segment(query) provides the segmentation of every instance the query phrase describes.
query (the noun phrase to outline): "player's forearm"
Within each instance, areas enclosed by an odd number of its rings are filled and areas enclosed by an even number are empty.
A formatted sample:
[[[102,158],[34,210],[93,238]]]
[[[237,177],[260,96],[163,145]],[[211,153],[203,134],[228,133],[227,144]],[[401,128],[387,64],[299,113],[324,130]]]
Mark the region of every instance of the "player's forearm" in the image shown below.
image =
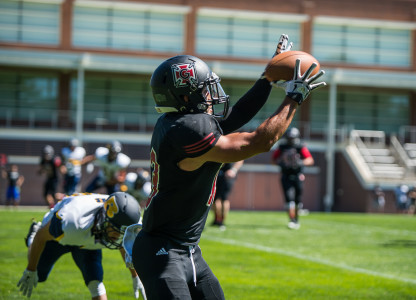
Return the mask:
[[[131,277],[134,277],[138,276],[138,275],[134,268],[129,268],[130,274],[131,272]]]
[[[88,163],[94,160],[95,160],[95,155],[89,155],[85,157],[84,158],[81,162],[81,165],[87,164]]]
[[[233,165],[232,169],[233,168],[237,173],[239,170],[242,166],[244,162],[244,160],[241,160],[237,162]]]
[[[41,255],[44,249],[46,242],[47,241],[43,239],[41,234],[39,234],[40,230],[39,230],[37,234],[35,236],[33,242],[30,247],[28,254],[28,264],[26,269],[30,271],[35,271],[37,270],[37,266]]]
[[[258,153],[264,152],[268,152],[271,148],[283,135],[291,123],[292,121],[298,106],[298,104],[290,98],[286,97],[283,102],[273,115],[267,119],[256,129],[255,134],[253,138],[253,144],[257,145],[261,149]]]
[[[314,163],[314,159],[311,157],[309,157],[303,160],[303,164],[306,166],[312,166]]]
[[[215,147],[202,156],[196,159],[189,159],[195,162],[195,166],[191,166],[190,169],[195,169],[198,164],[200,165],[206,161],[229,162],[234,162],[246,159],[258,154],[270,151],[271,148],[284,133],[291,122],[296,111],[298,104],[289,98],[286,97],[282,104],[274,114],[266,120],[253,132],[238,132],[223,136],[222,135]],[[187,167],[185,170],[189,170]]]
[[[38,230],[29,249],[28,256],[28,261],[27,270],[31,271],[35,271],[37,268],[38,263],[47,241],[53,240],[54,238],[49,232],[51,221],[49,221],[49,222]]]
[[[214,147],[206,153],[196,158],[186,158],[177,163],[180,169],[187,171],[192,171],[197,169],[208,161],[220,162],[224,163],[240,161],[261,153],[268,152],[277,141],[284,133],[290,124],[295,114],[298,104],[290,98],[286,97],[281,105],[272,116],[266,120],[253,132],[237,132],[221,136]]]
[[[124,248],[120,248],[119,250],[124,262],[125,262],[125,260],[126,252]],[[134,268],[128,268],[130,272],[132,277],[134,277],[138,276],[137,273]]]

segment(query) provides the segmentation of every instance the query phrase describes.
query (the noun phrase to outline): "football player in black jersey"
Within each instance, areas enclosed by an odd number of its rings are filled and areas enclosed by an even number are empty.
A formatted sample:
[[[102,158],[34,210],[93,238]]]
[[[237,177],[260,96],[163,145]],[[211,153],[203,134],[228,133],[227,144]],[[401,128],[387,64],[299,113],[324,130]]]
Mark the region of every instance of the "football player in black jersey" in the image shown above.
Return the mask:
[[[219,172],[218,173],[216,185],[216,192],[213,205],[214,209],[214,219],[213,226],[219,226],[220,230],[225,230],[225,221],[228,215],[230,208],[230,203],[229,196],[231,192],[237,176],[237,174],[244,162],[244,160],[234,163],[224,163]]]
[[[147,299],[224,299],[224,294],[217,279],[203,258],[198,244],[212,203],[215,195],[217,174],[223,163],[240,161],[269,150],[287,129],[298,107],[308,96],[312,90],[325,85],[325,82],[314,83],[324,72],[309,77],[316,65],[314,63],[304,75],[299,74],[300,61],[298,60],[293,81],[272,83],[284,89],[287,95],[278,109],[253,132],[234,132],[252,119],[265,103],[271,91],[271,82],[262,76],[254,85],[232,108],[228,109],[229,96],[225,94],[220,84],[220,78],[199,58],[188,55],[181,55],[170,58],[157,67],[153,74],[150,82],[157,111],[163,114],[156,123],[152,137],[150,155],[151,160],[152,188],[145,209],[143,219],[143,227],[135,239],[132,254],[133,264],[145,287]],[[275,55],[291,49],[287,35],[281,35]]]
[[[303,184],[305,177],[303,170],[303,166],[311,166],[314,164],[314,160],[308,148],[300,141],[300,131],[295,127],[290,127],[285,134],[286,138],[273,153],[272,158],[273,163],[280,166],[281,170],[281,182],[289,218],[288,228],[293,229],[300,229],[299,216],[299,210],[303,207],[302,202]]]

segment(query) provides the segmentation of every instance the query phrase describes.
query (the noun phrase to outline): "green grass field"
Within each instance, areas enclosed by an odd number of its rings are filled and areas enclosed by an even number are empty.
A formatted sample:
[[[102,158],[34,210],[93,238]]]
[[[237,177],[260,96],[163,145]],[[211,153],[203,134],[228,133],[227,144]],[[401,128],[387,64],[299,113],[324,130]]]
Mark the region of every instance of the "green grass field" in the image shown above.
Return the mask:
[[[301,218],[302,228],[296,232],[286,228],[287,217],[283,212],[248,212],[232,211],[228,219],[226,232],[207,225],[200,244],[205,258],[221,282],[226,298],[239,300],[282,299],[416,299],[416,217],[404,215],[372,215],[368,214],[312,213]],[[16,286],[26,265],[26,248],[23,241],[28,229],[31,217],[41,220],[44,211],[26,211],[21,208],[17,210],[0,210],[0,256],[0,299],[23,299]],[[51,273],[47,282],[38,284],[30,299],[90,299],[89,293],[83,282],[80,271],[76,267],[69,254],[60,259]],[[105,283],[109,299],[133,299],[131,279],[118,251],[104,250]]]

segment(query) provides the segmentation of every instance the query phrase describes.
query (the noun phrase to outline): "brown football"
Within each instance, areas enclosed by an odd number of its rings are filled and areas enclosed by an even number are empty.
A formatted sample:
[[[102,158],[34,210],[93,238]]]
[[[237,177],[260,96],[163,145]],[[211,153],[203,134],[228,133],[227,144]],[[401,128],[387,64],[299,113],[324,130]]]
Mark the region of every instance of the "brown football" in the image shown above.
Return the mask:
[[[290,80],[294,78],[294,72],[296,61],[299,58],[301,62],[300,68],[302,76],[306,72],[313,62],[317,63],[317,67],[313,71],[310,76],[314,75],[318,73],[320,68],[320,65],[318,60],[308,53],[300,51],[287,51],[275,56],[271,59],[266,67],[265,72],[265,76],[269,81]]]

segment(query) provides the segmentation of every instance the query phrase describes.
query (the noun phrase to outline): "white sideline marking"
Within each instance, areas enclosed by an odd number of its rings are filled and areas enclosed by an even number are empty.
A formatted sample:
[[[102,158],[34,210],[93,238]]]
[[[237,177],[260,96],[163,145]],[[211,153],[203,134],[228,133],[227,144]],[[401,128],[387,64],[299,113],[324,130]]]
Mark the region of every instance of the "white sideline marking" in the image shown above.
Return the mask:
[[[274,253],[294,257],[299,259],[322,264],[358,273],[376,276],[388,279],[391,279],[408,283],[416,284],[416,279],[413,279],[401,277],[396,277],[392,275],[364,269],[360,268],[353,267],[343,264],[339,264],[329,261],[304,255],[283,250],[246,242],[239,241],[211,236],[205,234],[203,237],[208,240],[218,242],[235,246],[242,246],[246,248],[258,250],[270,253]]]

